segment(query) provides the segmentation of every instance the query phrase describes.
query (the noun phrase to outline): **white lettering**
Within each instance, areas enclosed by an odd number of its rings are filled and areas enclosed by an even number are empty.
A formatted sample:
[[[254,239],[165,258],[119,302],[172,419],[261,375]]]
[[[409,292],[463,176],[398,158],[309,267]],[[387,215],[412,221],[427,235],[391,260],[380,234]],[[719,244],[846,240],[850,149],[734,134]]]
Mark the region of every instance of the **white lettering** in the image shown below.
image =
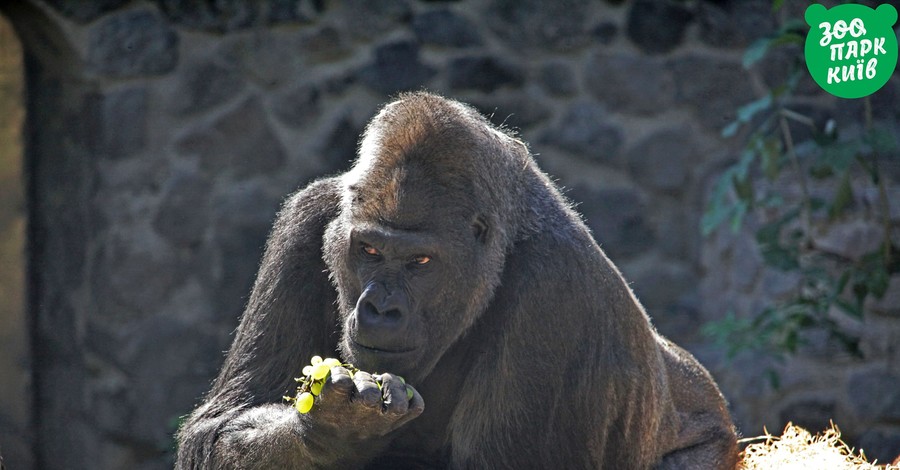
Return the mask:
[[[848,31],[847,23],[843,20],[839,20],[835,22],[833,36],[838,39],[843,39]]]
[[[843,60],[843,49],[844,45],[842,42],[838,44],[831,44],[831,61],[838,61]]]
[[[862,39],[860,42],[860,56],[863,57],[867,54],[872,50],[872,43],[870,40],[866,39]]]
[[[858,37],[866,34],[866,30],[863,22],[861,18],[855,18],[851,21],[850,28],[850,34],[854,37]]]
[[[846,42],[847,48],[846,54],[844,58],[847,59],[851,59],[859,56],[859,52],[858,41],[851,41]]]
[[[820,46],[824,47],[828,45],[831,41],[832,37],[831,26],[829,22],[823,22],[819,24],[819,29],[824,29],[822,38],[820,41]]]
[[[865,73],[866,78],[870,79],[874,78],[876,74],[877,58],[872,57],[866,64]]]
[[[884,46],[886,38],[884,37],[880,37],[882,38],[875,38],[874,41],[874,51],[875,55],[881,54],[885,54],[886,52],[883,46]]]

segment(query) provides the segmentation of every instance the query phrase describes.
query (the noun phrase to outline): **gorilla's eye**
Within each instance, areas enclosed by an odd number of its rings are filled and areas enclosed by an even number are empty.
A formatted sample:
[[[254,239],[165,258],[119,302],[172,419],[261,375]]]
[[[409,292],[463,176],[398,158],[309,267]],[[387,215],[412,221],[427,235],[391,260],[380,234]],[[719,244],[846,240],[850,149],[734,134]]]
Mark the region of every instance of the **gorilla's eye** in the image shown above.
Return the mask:
[[[377,257],[381,255],[380,251],[377,249],[368,244],[362,243],[361,245],[361,249],[366,255],[374,257]]]
[[[418,255],[413,258],[413,262],[418,265],[423,265],[427,264],[431,261],[431,257],[426,255]]]

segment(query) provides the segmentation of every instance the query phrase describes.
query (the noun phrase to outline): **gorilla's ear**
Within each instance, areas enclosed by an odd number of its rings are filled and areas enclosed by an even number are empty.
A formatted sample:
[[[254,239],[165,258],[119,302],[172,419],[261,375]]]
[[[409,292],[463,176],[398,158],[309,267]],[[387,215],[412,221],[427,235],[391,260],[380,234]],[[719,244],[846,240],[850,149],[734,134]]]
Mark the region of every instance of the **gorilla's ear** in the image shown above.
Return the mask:
[[[477,215],[474,219],[472,223],[472,228],[475,239],[484,244],[487,240],[489,228],[487,221],[483,215]]]

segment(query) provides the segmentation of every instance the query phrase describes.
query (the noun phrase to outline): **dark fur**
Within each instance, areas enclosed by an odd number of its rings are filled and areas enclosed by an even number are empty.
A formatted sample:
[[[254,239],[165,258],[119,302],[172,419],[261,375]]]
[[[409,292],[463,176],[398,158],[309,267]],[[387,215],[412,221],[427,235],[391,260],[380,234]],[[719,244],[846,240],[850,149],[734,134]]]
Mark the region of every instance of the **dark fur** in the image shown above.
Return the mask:
[[[708,372],[689,354],[658,335],[631,291],[553,183],[538,169],[524,144],[494,127],[469,107],[431,94],[409,94],[386,106],[367,127],[355,168],[346,174],[314,183],[286,200],[271,235],[253,292],[222,371],[204,403],[191,416],[179,434],[178,468],[423,468],[734,468],[737,457],[735,434],[724,401]],[[386,404],[337,370],[310,415],[300,415],[280,399],[295,386],[292,378],[313,354],[340,356],[364,369],[402,374],[418,391],[412,401],[399,403],[386,391]],[[390,355],[365,353],[355,341],[383,341],[358,325],[357,301],[373,280],[365,299],[396,295],[399,323],[384,328],[391,348],[415,348],[397,361]],[[428,246],[434,258],[427,270],[388,264],[401,241]],[[367,259],[359,253],[357,237],[364,228],[373,229],[385,259]],[[398,384],[388,373],[385,383]],[[420,417],[423,397],[428,408]]]

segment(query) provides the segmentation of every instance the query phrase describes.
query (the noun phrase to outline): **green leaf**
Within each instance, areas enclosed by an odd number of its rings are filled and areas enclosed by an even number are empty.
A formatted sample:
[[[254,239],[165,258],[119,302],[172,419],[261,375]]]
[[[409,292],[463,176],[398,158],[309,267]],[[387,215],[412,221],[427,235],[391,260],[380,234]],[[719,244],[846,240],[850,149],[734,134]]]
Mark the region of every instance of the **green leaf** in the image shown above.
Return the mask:
[[[863,310],[855,304],[844,299],[839,298],[835,300],[835,304],[843,311],[849,315],[853,317],[858,319],[862,319],[863,315]]]
[[[772,103],[772,99],[771,95],[767,94],[765,96],[744,105],[737,109],[737,119],[740,121],[745,123],[749,121],[758,113],[771,107]]]
[[[794,208],[778,219],[762,226],[756,233],[756,238],[764,261],[767,265],[782,271],[791,271],[799,268],[799,262],[797,247],[783,246],[781,243],[781,237],[782,231],[788,224],[799,216],[800,212],[800,208]]]
[[[749,203],[742,201],[735,206],[735,209],[731,215],[731,222],[730,226],[733,233],[738,233],[743,222],[744,217],[748,211]]]
[[[777,177],[780,170],[780,166],[782,153],[782,147],[781,140],[776,137],[770,137],[764,141],[761,149],[762,159],[762,168],[767,178],[771,181]]]
[[[751,205],[754,199],[753,181],[746,175],[740,179],[736,174],[732,178],[732,185],[735,193],[741,201]]]
[[[765,96],[741,106],[736,112],[736,119],[721,130],[722,137],[730,137],[735,135],[740,126],[748,123],[758,114],[763,111],[770,109],[772,105],[772,98],[771,94],[766,94]]]
[[[721,132],[721,136],[725,138],[731,137],[735,135],[741,124],[740,121],[735,120],[727,125]]]
[[[772,38],[762,38],[755,41],[748,47],[743,56],[742,64],[745,69],[749,69],[754,64],[763,58],[766,54],[772,42]]]
[[[820,159],[820,163],[831,167],[834,172],[843,172],[849,168],[858,154],[861,146],[859,141],[846,141],[844,142],[836,142],[823,148],[823,152]]]
[[[804,44],[805,39],[802,35],[794,32],[786,32],[773,39],[770,44],[770,48],[772,47],[789,44]]]
[[[780,388],[781,383],[779,374],[774,369],[770,368],[766,370],[766,376],[768,380],[771,387],[776,390]]]
[[[893,151],[898,147],[893,133],[881,127],[872,127],[867,133],[865,137],[866,142],[872,147],[873,151],[880,153],[889,153]]]
[[[850,180],[849,172],[846,172],[843,177],[840,184],[837,189],[834,199],[828,210],[828,214],[831,219],[834,219],[843,214],[846,209],[850,206],[853,201],[853,192]]]
[[[876,298],[882,298],[887,291],[890,281],[889,276],[886,270],[883,266],[881,266],[869,272],[867,287],[870,293]]]

